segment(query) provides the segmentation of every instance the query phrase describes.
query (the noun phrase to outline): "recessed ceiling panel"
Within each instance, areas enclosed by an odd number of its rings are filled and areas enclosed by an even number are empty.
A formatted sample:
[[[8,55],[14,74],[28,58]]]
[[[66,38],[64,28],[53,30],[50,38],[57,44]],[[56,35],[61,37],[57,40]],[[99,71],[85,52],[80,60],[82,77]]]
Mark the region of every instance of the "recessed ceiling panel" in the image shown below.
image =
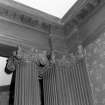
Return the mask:
[[[19,3],[23,4],[30,7],[44,12],[51,15],[55,16],[59,18],[62,18],[67,12],[78,0],[13,0]]]

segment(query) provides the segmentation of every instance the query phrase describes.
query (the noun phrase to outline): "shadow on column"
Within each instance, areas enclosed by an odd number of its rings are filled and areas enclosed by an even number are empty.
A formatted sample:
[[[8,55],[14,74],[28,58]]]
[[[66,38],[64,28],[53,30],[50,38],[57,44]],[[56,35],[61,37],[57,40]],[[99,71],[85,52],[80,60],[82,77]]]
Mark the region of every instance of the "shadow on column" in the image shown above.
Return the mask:
[[[39,80],[40,88],[41,100],[41,105],[44,105],[44,98],[43,85],[43,79],[41,79]]]

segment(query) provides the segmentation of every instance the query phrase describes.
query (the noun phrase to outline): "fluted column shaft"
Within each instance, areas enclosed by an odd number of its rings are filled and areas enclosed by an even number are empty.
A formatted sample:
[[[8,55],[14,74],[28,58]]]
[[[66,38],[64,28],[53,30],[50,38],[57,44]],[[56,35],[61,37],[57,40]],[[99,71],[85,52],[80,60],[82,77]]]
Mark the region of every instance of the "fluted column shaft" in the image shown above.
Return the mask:
[[[56,63],[57,64],[53,65],[53,68],[47,72],[43,79],[44,93],[44,99],[45,105],[93,105],[93,103],[91,91],[88,75],[86,70],[86,66],[84,60],[85,59],[80,59],[72,65],[70,66],[65,65],[60,65]]]
[[[70,84],[68,78],[69,80],[69,76],[67,70],[65,69],[68,69],[63,66],[61,66],[54,64],[52,68],[47,72],[43,79],[43,83],[44,95],[44,104],[47,105],[72,105],[71,97]]]
[[[68,75],[69,75],[69,81],[71,85],[70,84],[71,91],[72,104],[73,103],[72,105],[93,105],[92,95],[89,81],[88,74],[86,70],[86,67],[84,59],[80,59],[80,60],[75,63],[75,64],[71,66],[70,71]]]
[[[40,53],[33,49],[29,49],[20,47],[18,51],[19,52],[14,52],[14,55],[8,59],[7,66],[8,70],[12,71],[16,71],[15,88],[15,94],[14,101],[14,105],[41,105],[40,97],[39,84],[39,79],[38,81],[39,77],[38,77],[39,75],[40,65],[44,65],[43,66],[47,64],[48,60],[47,59],[45,51],[44,53]]]
[[[56,75],[55,66],[54,65],[50,68],[49,69],[46,73],[43,78],[43,84],[44,98],[44,105],[59,105],[58,102],[58,98],[57,93],[58,95],[57,88]]]
[[[69,72],[70,72],[68,67],[63,65],[56,64],[56,73],[57,83],[58,93],[59,101],[59,105],[72,105],[71,95],[71,91],[70,86],[71,85],[69,79]]]
[[[15,89],[15,95],[14,100],[15,98],[14,102],[14,105],[40,105],[40,101],[39,90],[38,75],[37,75],[35,62],[31,61],[27,61],[23,60],[19,62],[16,66],[17,66],[16,69],[16,74]]]
[[[85,53],[80,45],[78,48],[78,51],[74,54],[69,55],[65,56],[61,56],[60,57],[58,53],[56,57],[55,55],[55,59],[54,63],[53,68],[48,70],[48,71],[44,77],[43,79],[44,91],[44,97],[45,105],[93,105],[93,103],[91,91],[88,75],[87,71],[86,70],[85,57]]]

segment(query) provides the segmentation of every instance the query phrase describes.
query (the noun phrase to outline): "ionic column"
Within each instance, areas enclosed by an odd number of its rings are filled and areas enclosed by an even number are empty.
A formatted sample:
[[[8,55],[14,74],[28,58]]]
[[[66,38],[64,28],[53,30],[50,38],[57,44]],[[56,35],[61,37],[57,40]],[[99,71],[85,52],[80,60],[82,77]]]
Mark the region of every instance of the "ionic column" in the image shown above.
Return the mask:
[[[56,82],[57,86],[58,96],[59,105],[74,105],[72,104],[71,95],[71,84],[69,80],[70,75],[69,74],[70,70],[69,72],[69,68],[61,64],[56,64],[56,80],[57,84]]]
[[[15,88],[15,94],[14,101],[14,105],[41,105],[40,98],[39,87],[38,74],[37,69],[37,65],[38,57],[36,53],[31,50],[28,49],[28,50],[21,48],[23,49],[19,49],[18,53],[14,56],[9,58],[8,61],[7,68],[12,71],[16,70]]]
[[[51,65],[51,67],[47,68],[49,70],[44,74],[43,79],[43,84],[44,98],[44,105],[59,105],[58,100],[59,100],[57,95],[58,95],[57,87],[56,76],[56,72],[55,65]]]
[[[48,71],[44,74],[43,78],[43,82],[44,96],[44,104],[47,105],[72,105],[71,94],[70,86],[69,77],[69,68],[62,64],[63,63],[58,63],[60,62],[58,61],[54,62],[52,65],[52,67],[48,68]],[[60,61],[62,60],[61,58]]]
[[[88,75],[86,71],[85,63],[84,58],[84,51],[81,47],[81,45],[78,49],[78,51],[73,54],[63,55],[56,54],[54,55],[55,57],[54,62],[52,66],[46,73],[43,78],[44,92],[44,99],[45,105],[93,105],[92,101],[91,92]]]

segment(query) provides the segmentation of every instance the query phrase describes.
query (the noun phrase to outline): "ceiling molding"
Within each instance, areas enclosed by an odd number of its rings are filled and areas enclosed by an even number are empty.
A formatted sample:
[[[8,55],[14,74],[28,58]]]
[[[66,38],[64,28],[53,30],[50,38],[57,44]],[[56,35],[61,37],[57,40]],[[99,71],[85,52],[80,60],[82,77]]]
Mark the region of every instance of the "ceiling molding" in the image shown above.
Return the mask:
[[[84,6],[88,1],[89,0],[79,0],[73,5],[72,9],[71,7],[70,9],[64,16],[61,20],[61,23],[64,24],[65,24],[69,21],[74,17],[75,17],[75,16]]]
[[[93,11],[96,6],[97,8],[97,4],[98,6],[100,2],[97,2],[101,0],[91,0],[89,3],[89,0],[85,0],[83,3],[83,0],[80,0],[75,4],[72,9],[70,9],[68,13],[64,16],[65,23],[67,22],[67,24],[64,24],[62,22],[63,20],[58,19],[54,17],[48,16],[47,14],[40,12],[41,13],[37,13],[33,15],[33,12],[37,10],[34,9],[34,10],[28,7],[14,2],[15,1],[9,0],[1,0],[0,3],[0,17],[3,17],[4,19],[8,19],[9,21],[14,22],[18,24],[24,25],[24,26],[32,28],[42,32],[49,33],[51,27],[63,27],[62,29],[64,30],[63,34],[67,35],[68,34],[72,31],[75,26],[76,25],[80,24],[80,22],[84,20],[85,16],[86,18],[88,14]],[[73,8],[75,9],[80,11],[78,11],[75,14],[75,16],[71,13],[72,14],[72,16],[68,14],[70,14],[70,12],[72,12],[74,13],[73,10]],[[57,29],[60,30],[57,28],[56,30],[57,32]],[[51,18],[51,20],[48,19]],[[30,12],[32,13],[29,13]],[[52,21],[53,20],[55,21]]]
[[[8,5],[6,6],[13,7],[15,9],[22,11],[27,14],[31,15],[33,18],[38,17],[39,19],[43,19],[41,20],[54,24],[52,23],[56,24],[60,24],[60,19],[54,16],[48,14],[44,12],[40,11],[36,9],[34,9],[25,5],[18,3],[13,0],[0,0],[0,3],[3,4]]]
[[[95,7],[92,7],[95,9],[90,10],[92,11],[87,14],[86,13],[86,18],[84,15],[82,20],[82,18],[79,19],[81,19],[80,23],[76,25],[77,24],[72,24],[72,25],[71,29],[72,27],[71,31],[69,26],[69,30],[70,30],[67,36],[65,37],[67,38],[66,45],[67,45],[69,49],[67,50],[72,51],[78,44],[82,44],[86,46],[87,43],[90,43],[90,39],[91,40],[95,39],[96,35],[94,35],[94,33],[96,34],[96,32],[99,28],[101,23],[102,26],[102,24],[104,19],[104,15],[101,14],[104,14],[105,6],[105,1],[101,0],[97,1],[97,0],[95,2],[91,2],[93,3]]]
[[[103,3],[103,7],[101,8],[100,9],[96,15],[93,15],[93,18],[92,18],[80,28],[81,35],[83,36],[84,32],[86,33],[84,38],[81,38],[82,40],[83,45],[86,46],[91,43],[99,37],[102,33],[103,32],[105,31],[105,13],[104,15],[105,11],[105,3]]]
[[[82,6],[80,10],[72,19],[70,17],[70,20],[64,25],[65,29],[64,30],[66,35],[68,35],[72,36],[71,33],[73,31],[75,27],[78,27],[83,24],[86,19],[90,19],[89,18],[95,10],[99,7],[100,7],[103,2],[103,0],[93,0],[89,1],[91,0],[87,0],[87,2]]]
[[[34,18],[30,16],[27,15],[21,11],[15,9],[11,7],[1,4],[0,5],[0,17],[4,17],[2,18],[7,19],[11,21],[12,22],[14,22],[18,24],[22,24],[29,27],[37,30],[42,32],[49,33],[50,28],[50,24],[47,23],[43,21],[38,18]]]
[[[50,28],[55,29],[56,29],[55,32],[57,34],[62,34],[64,35],[63,29],[63,25],[60,24],[55,21],[55,23],[50,21],[50,23],[47,19],[46,17],[46,21],[45,19],[42,18],[44,17],[39,16],[41,17],[37,16],[32,16],[32,15],[19,10],[20,9],[13,8],[15,7],[8,6],[8,4],[3,3],[2,4],[0,0],[0,19],[3,19],[7,21],[21,25],[24,25],[22,26],[26,27],[42,32],[49,34],[50,32]],[[47,15],[45,16],[47,17]]]
[[[14,23],[23,25],[24,27],[28,27],[36,30],[42,32],[46,33],[50,35],[51,34],[52,36],[55,49],[57,48],[58,49],[62,50],[62,43],[65,50],[67,47],[71,47],[71,50],[75,46],[82,41],[78,38],[77,34],[78,29],[79,30],[80,25],[82,26],[87,20],[88,19],[93,15],[94,11],[95,11],[103,4],[104,0],[79,0],[78,3],[76,3],[70,11],[66,14],[62,20],[59,19],[44,13],[38,11],[34,9],[21,5],[17,3],[13,2],[13,0],[1,0],[0,3],[0,18],[7,20]],[[74,39],[76,39],[75,42],[74,41],[73,43]],[[76,31],[76,35],[75,33]],[[82,37],[81,35],[80,37]],[[66,43],[66,45],[64,44]],[[26,41],[25,42],[26,44]],[[65,43],[64,42],[65,40]]]

